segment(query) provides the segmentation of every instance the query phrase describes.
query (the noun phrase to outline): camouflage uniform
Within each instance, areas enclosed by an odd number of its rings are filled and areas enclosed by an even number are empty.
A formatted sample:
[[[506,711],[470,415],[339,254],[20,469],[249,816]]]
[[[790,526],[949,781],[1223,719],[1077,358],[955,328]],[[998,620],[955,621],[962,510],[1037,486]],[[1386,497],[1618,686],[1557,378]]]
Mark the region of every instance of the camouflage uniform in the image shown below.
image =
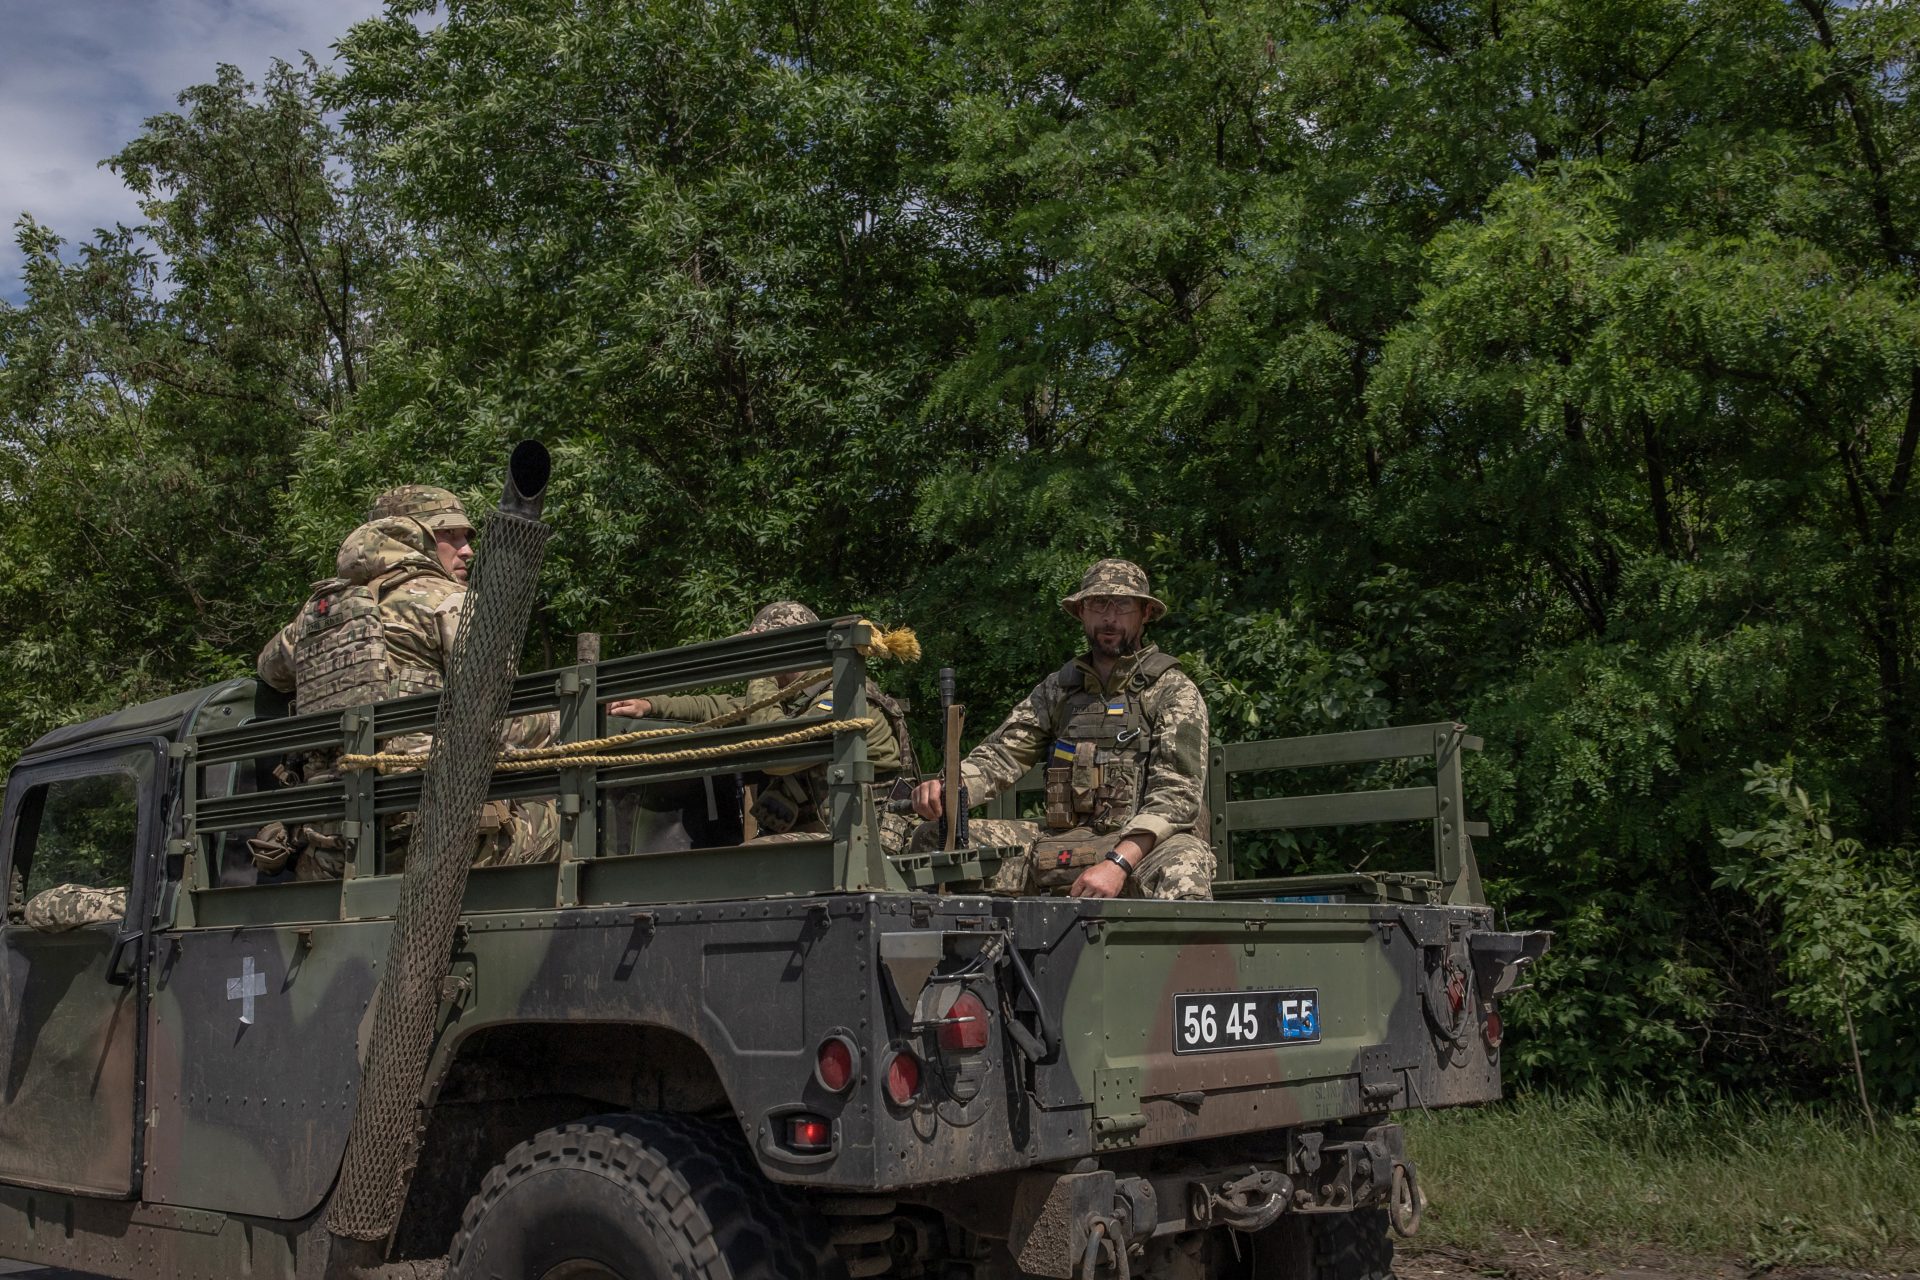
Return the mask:
[[[969,824],[971,843],[1024,846],[1030,857],[1005,862],[988,888],[994,892],[1028,893],[1063,890],[1127,833],[1151,834],[1155,843],[1126,881],[1123,897],[1209,899],[1217,860],[1205,838],[1205,775],[1209,738],[1208,712],[1197,687],[1171,656],[1149,644],[1116,662],[1104,683],[1088,653],[1046,678],[960,766],[971,804],[980,804],[1011,787],[1035,764],[1047,761],[1047,828],[1031,822],[983,821]],[[1127,561],[1102,560],[1089,569],[1079,590],[1061,602],[1067,611],[1091,596],[1133,597],[1145,601],[1147,622],[1165,614],[1165,605],[1148,592],[1146,573]],[[928,823],[915,835],[915,848],[930,847],[939,837],[940,823]]]
[[[828,788],[826,765],[817,765],[783,774],[772,770],[772,781],[761,789],[750,811],[763,834],[755,838],[759,842],[810,839],[827,833],[824,804]],[[905,750],[894,724],[905,725],[900,706],[869,679],[865,691],[876,723],[866,730],[867,754],[874,771],[876,794],[882,794],[912,761],[910,751]],[[704,694],[651,697],[651,714],[665,719],[701,722],[725,715],[773,695],[779,686],[772,678],[751,681],[744,695]],[[767,724],[812,713],[830,713],[833,709],[831,691],[822,675],[796,682],[785,699],[749,714],[745,723]],[[819,621],[815,612],[796,601],[780,601],[759,610],[746,634]],[[890,853],[904,849],[911,825],[904,817],[881,813],[882,844]]]
[[[126,914],[127,888],[95,888],[74,884],[60,884],[35,895],[24,907],[24,922],[28,928],[44,932],[60,932],[91,924],[120,921]]]
[[[467,588],[446,574],[437,556],[434,530],[471,527],[455,496],[432,486],[405,486],[379,496],[366,522],[347,537],[337,558],[336,577],[317,583],[299,617],[282,629],[260,653],[256,667],[262,680],[280,691],[296,693],[296,711],[324,710],[441,689],[467,600]],[[558,855],[558,820],[553,801],[494,802],[483,808],[475,865],[549,861]],[[261,830],[250,843],[256,864],[271,874],[296,855],[294,874],[301,879],[339,879],[351,850],[332,824],[309,824],[291,831],[276,822]],[[558,718],[551,713],[509,721],[505,741],[516,746],[542,746],[555,740]],[[388,821],[388,872],[402,870],[404,845],[412,814]],[[381,743],[387,751],[422,751],[430,747],[430,735],[414,733]],[[306,782],[337,777],[330,757],[310,756],[305,763]]]

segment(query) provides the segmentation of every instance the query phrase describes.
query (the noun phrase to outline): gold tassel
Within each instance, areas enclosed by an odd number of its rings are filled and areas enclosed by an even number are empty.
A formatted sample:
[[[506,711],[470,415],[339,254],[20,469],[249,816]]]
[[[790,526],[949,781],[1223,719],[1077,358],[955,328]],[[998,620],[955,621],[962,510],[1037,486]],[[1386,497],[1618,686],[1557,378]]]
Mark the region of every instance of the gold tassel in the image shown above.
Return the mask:
[[[921,646],[913,629],[904,627],[892,630],[883,630],[869,620],[862,619],[862,623],[868,627],[873,638],[869,644],[860,647],[859,652],[866,657],[884,657],[907,662],[918,661],[922,655]]]

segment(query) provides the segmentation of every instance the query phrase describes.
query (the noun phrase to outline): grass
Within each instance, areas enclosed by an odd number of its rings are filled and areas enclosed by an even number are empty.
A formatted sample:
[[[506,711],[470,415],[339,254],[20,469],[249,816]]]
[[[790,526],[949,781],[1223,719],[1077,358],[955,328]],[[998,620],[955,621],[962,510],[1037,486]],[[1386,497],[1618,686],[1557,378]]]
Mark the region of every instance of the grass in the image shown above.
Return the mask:
[[[1920,1259],[1920,1134],[1881,1123],[1877,1142],[1859,1117],[1796,1106],[1725,1100],[1693,1105],[1631,1097],[1564,1096],[1532,1092],[1490,1108],[1410,1114],[1408,1142],[1430,1204],[1420,1238],[1473,1250],[1521,1233],[1603,1253],[1641,1245],[1742,1260],[1753,1268],[1789,1264],[1911,1265]]]

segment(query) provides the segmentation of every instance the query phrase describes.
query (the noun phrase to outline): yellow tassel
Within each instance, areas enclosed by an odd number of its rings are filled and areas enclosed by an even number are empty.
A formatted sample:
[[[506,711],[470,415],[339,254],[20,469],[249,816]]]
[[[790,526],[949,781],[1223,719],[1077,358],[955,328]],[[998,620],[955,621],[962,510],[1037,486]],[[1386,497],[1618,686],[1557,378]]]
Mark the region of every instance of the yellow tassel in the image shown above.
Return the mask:
[[[870,657],[886,657],[898,661],[918,661],[922,655],[921,646],[914,631],[910,627],[884,631],[871,621],[863,619],[873,638],[869,644],[859,648],[862,655]]]

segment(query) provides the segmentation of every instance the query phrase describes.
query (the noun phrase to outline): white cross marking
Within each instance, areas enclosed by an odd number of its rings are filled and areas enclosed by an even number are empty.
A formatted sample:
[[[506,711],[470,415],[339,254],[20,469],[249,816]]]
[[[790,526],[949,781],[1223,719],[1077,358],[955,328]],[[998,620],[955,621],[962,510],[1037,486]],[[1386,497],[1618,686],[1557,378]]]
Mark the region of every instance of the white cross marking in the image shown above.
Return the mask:
[[[249,955],[243,958],[241,977],[226,979],[227,1000],[242,1000],[241,1024],[252,1025],[254,1021],[255,997],[265,995],[267,988],[264,974],[256,971],[253,957]]]

